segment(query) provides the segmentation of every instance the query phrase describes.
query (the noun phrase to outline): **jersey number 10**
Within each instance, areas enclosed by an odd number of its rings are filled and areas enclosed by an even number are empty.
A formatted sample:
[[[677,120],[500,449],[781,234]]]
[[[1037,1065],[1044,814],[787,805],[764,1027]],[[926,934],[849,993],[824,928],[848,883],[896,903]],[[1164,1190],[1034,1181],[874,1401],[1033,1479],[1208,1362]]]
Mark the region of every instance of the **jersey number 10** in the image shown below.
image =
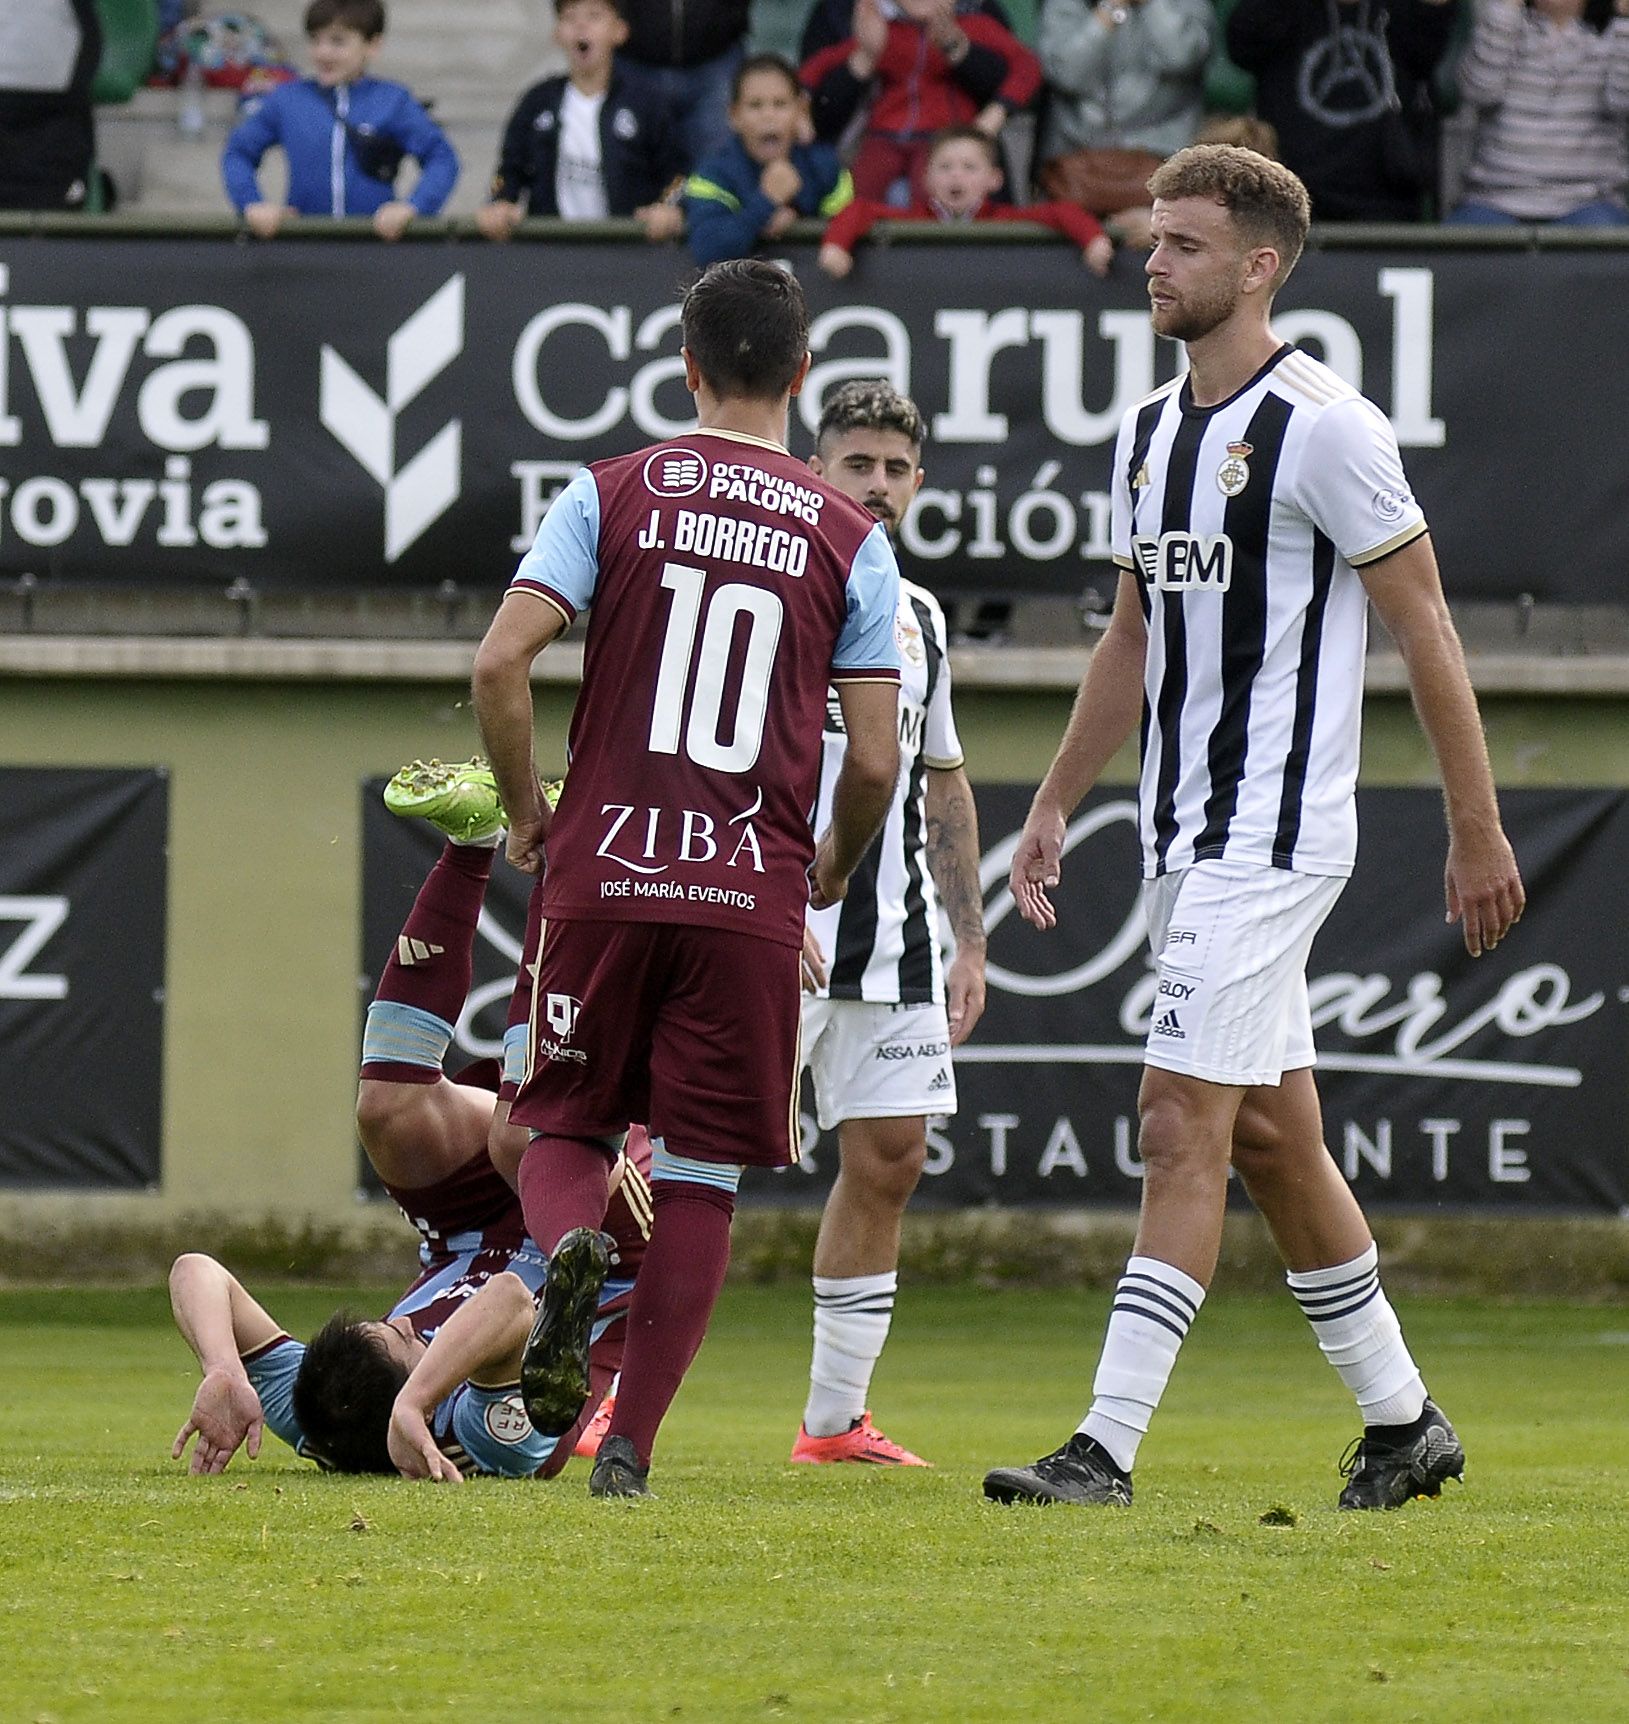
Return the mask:
[[[699,766],[736,774],[750,770],[758,760],[763,738],[770,681],[784,615],[783,601],[774,592],[739,582],[721,585],[702,609],[707,575],[701,570],[668,561],[664,566],[661,584],[672,596],[655,691],[649,743],[651,753],[679,754],[682,728],[684,753]],[[740,616],[749,618],[749,630],[729,740],[721,740],[726,675]],[[687,690],[690,694],[688,725],[682,723]],[[694,652],[699,627],[701,635],[700,654]]]

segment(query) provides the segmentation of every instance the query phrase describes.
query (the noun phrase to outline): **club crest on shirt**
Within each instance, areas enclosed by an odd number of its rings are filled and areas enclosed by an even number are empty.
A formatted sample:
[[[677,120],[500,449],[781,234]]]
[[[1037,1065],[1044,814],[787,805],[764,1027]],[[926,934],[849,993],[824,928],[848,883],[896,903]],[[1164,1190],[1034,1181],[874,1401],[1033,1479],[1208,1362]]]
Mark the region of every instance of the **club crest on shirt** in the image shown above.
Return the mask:
[[[679,498],[695,495],[705,486],[709,476],[709,464],[699,455],[683,448],[668,448],[656,451],[646,461],[643,471],[644,484],[652,494],[660,497]]]
[[[1227,446],[1227,455],[1217,470],[1216,481],[1218,488],[1225,496],[1232,497],[1239,495],[1248,485],[1250,474],[1248,458],[1253,452],[1253,446],[1247,442],[1230,442]]]
[[[912,664],[919,665],[924,662],[925,654],[920,627],[899,616],[896,620],[896,643],[902,653]]]

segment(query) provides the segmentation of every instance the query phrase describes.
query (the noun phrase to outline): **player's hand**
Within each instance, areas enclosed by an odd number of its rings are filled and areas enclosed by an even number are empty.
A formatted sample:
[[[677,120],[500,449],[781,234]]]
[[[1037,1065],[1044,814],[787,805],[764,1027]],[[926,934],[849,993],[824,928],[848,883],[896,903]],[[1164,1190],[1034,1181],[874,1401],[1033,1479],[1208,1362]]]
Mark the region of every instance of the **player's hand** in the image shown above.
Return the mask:
[[[1107,234],[1100,234],[1092,239],[1083,251],[1083,260],[1088,268],[1098,277],[1106,277],[1110,269],[1114,253],[1113,242]]]
[[[541,873],[544,865],[544,847],[549,825],[549,812],[541,805],[534,813],[518,815],[510,811],[506,856],[511,865],[521,872],[535,876]]]
[[[828,242],[821,245],[816,258],[819,268],[834,279],[845,279],[851,272],[854,265],[853,254],[837,244]]]
[[[1473,958],[1494,948],[1520,918],[1525,906],[1525,894],[1513,851],[1499,825],[1472,834],[1451,833],[1445,876],[1446,921],[1462,923],[1465,948]]]
[[[1056,926],[1057,917],[1047,893],[1061,879],[1061,859],[1066,823],[1062,815],[1052,808],[1034,806],[1031,810],[1015,851],[1009,878],[1009,886],[1020,915],[1035,928],[1044,931]]]
[[[792,207],[784,206],[775,210],[761,229],[761,236],[768,239],[777,239],[790,228],[798,218],[798,212]]]
[[[409,1479],[460,1484],[464,1481],[457,1467],[438,1449],[423,1410],[403,1390],[394,1403],[387,1435],[388,1453],[401,1475]]]
[[[954,1048],[965,1043],[983,1014],[986,997],[985,958],[982,950],[968,951],[958,950],[946,973],[945,983],[950,1046]]]
[[[181,1459],[190,1437],[197,1436],[188,1470],[193,1476],[222,1473],[239,1446],[245,1446],[251,1461],[259,1456],[264,1427],[264,1415],[258,1394],[244,1375],[217,1371],[208,1373],[199,1385],[190,1414],[175,1438],[171,1451],[172,1459]]]
[[[652,243],[660,243],[677,238],[683,233],[685,223],[682,209],[677,205],[664,202],[659,202],[636,209],[634,213],[643,228],[646,239]]]
[[[243,211],[243,219],[250,232],[260,239],[274,239],[285,220],[297,213],[289,207],[262,202],[246,206]]]
[[[372,223],[375,231],[381,239],[391,243],[398,240],[418,214],[417,209],[410,201],[394,200],[383,205],[373,213]]]
[[[811,929],[806,925],[804,929],[800,966],[802,986],[805,992],[815,994],[827,984],[828,974],[821,949]]]
[[[505,200],[495,200],[481,206],[476,213],[475,219],[478,230],[488,240],[500,243],[509,241],[516,227],[523,218],[524,212],[519,203]]]
[[[830,843],[831,835],[829,828],[817,845],[816,854],[809,870],[811,907],[819,911],[842,901],[848,889],[849,877],[836,871]]]
[[[790,205],[802,189],[802,178],[789,159],[782,158],[765,166],[760,176],[760,189],[776,205]]]

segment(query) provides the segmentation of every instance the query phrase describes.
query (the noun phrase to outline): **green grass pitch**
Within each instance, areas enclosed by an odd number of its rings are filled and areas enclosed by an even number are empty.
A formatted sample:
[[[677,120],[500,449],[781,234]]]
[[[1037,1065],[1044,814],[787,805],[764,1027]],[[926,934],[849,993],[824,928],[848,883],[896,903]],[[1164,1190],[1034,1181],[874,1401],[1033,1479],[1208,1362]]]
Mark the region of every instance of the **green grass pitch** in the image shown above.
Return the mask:
[[[939,1464],[925,1473],[788,1467],[806,1367],[808,1304],[799,1289],[731,1289],[663,1436],[649,1503],[591,1503],[581,1461],[553,1485],[477,1482],[460,1489],[319,1477],[269,1438],[261,1460],[210,1480],[187,1479],[166,1452],[189,1402],[193,1373],[160,1293],[0,1293],[0,1724],[104,1724],[108,1721],[639,1720],[1276,1720],[1286,1724],[1629,1719],[1629,1310],[1408,1302],[1404,1321],[1435,1393],[1456,1419],[1469,1451],[1468,1486],[1388,1516],[1336,1515],[1336,1459],[1353,1429],[1348,1405],[1289,1302],[1215,1297],[1197,1325],[1140,1465],[1133,1511],[1000,1510],[979,1498],[981,1470],[1054,1447],[1081,1411],[1106,1307],[1096,1295],[908,1289],[876,1387],[879,1423]],[[333,1308],[334,1292],[273,1290],[272,1309],[299,1333]]]

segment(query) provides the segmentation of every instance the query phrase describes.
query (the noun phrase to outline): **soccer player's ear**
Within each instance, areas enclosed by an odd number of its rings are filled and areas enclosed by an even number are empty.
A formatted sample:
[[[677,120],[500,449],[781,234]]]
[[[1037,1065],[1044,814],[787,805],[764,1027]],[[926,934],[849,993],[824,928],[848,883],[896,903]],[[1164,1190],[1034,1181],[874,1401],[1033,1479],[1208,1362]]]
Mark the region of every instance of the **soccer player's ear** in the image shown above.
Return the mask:
[[[811,471],[817,476],[824,476],[825,468],[819,454],[815,453],[808,458],[808,465]]]
[[[801,392],[812,364],[812,353],[806,351],[798,369],[793,378],[788,392],[789,396],[795,397]]]

